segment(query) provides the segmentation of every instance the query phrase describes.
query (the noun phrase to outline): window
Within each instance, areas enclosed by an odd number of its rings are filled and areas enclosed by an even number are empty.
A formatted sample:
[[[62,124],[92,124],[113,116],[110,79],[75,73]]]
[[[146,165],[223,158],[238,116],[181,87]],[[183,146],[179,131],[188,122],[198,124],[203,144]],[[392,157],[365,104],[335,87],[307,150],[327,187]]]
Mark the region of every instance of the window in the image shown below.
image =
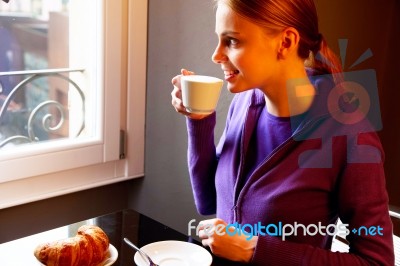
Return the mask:
[[[0,1],[0,29],[7,33],[11,42],[0,41],[0,56],[4,57],[5,64],[0,67],[0,111],[0,166],[2,173],[0,177],[0,209],[20,204],[119,181],[143,175],[144,139],[144,118],[146,61],[147,1],[139,0],[12,0],[7,4]],[[123,142],[127,135],[130,141]]]
[[[78,6],[76,1],[63,0],[47,1],[39,1],[15,0],[9,4],[0,6],[2,13],[0,17],[1,32],[3,37],[0,44],[0,71],[0,99],[2,100],[0,118],[0,148],[13,147],[27,143],[31,144],[64,138],[93,137],[99,132],[94,129],[99,122],[92,118],[98,117],[96,109],[91,107],[100,99],[100,84],[96,82],[101,74],[96,79],[98,54],[101,35],[100,24],[96,17],[95,13],[91,16],[86,16],[82,13],[87,7]],[[99,2],[93,2],[91,6],[94,10],[100,10]]]

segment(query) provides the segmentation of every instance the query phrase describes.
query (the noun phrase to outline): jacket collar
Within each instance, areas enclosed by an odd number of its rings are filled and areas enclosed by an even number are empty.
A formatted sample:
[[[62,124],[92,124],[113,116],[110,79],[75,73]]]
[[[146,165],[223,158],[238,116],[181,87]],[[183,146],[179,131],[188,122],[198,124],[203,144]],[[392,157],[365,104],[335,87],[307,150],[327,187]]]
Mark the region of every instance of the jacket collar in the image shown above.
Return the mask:
[[[302,115],[293,117],[292,122],[292,128],[297,129],[293,131],[297,131],[312,123],[316,121],[325,119],[330,117],[328,107],[328,100],[329,94],[332,89],[335,86],[333,80],[332,75],[328,74],[324,74],[312,69],[308,68],[306,70],[309,78],[315,89],[315,96],[312,104],[310,108],[307,112]],[[265,96],[263,92],[259,89],[254,89],[249,92],[251,94],[251,98],[249,106],[254,107],[263,108],[266,104],[265,100]]]

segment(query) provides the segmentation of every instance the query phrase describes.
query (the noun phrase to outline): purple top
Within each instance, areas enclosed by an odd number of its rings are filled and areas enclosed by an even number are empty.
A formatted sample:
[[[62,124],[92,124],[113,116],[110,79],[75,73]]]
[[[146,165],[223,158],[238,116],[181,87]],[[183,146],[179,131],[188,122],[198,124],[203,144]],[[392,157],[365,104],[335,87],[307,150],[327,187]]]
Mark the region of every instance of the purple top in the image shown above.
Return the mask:
[[[247,180],[259,164],[275,149],[287,139],[291,136],[292,133],[290,117],[277,117],[269,113],[266,107],[262,109],[262,110],[256,126],[256,128],[251,137],[246,157],[246,161],[244,169],[245,179],[241,182],[246,182]]]
[[[328,95],[332,85],[329,79],[316,77],[312,79],[317,91],[313,105],[305,116],[290,121],[294,133],[288,134],[288,126],[284,122],[265,119],[261,114],[265,108],[264,94],[257,89],[235,95],[230,107],[224,132],[217,147],[214,143],[215,114],[201,120],[187,119],[188,135],[188,158],[189,170],[196,206],[200,214],[214,214],[228,223],[274,225],[292,225],[297,224],[326,226],[334,224],[339,217],[349,230],[357,229],[363,226],[382,228],[379,235],[356,234],[349,231],[347,239],[350,243],[350,253],[334,253],[330,251],[332,237],[326,234],[287,236],[284,241],[280,235],[275,236],[267,234],[259,237],[252,261],[254,265],[361,265],[371,264],[394,265],[392,234],[392,226],[388,212],[388,196],[386,191],[383,164],[384,155],[379,139],[371,126],[365,121],[349,126],[338,122],[328,113],[326,105]],[[280,124],[281,129],[275,128],[270,122]],[[249,157],[254,159],[254,163],[245,164]]]

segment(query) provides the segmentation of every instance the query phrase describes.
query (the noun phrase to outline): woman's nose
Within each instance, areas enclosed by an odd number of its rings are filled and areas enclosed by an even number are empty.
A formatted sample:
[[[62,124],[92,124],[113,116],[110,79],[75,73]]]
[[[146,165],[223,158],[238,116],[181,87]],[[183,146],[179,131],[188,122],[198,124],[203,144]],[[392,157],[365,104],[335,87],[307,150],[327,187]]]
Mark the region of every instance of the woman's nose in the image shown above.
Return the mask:
[[[212,61],[217,64],[220,64],[226,61],[227,59],[227,57],[223,51],[223,48],[222,50],[221,45],[218,45],[215,50],[213,54],[212,55]]]

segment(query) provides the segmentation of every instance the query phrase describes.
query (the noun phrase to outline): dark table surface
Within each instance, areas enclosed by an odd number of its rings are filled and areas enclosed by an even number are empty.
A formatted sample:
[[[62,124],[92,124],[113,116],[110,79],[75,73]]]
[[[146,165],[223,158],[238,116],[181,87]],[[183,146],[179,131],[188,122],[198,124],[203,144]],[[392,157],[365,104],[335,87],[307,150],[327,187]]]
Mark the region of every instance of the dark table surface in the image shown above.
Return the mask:
[[[44,242],[48,242],[75,236],[79,226],[89,223],[93,223],[99,226],[105,231],[109,238],[111,243],[118,251],[118,258],[113,266],[135,266],[134,259],[135,251],[126,244],[123,240],[124,236],[128,238],[135,244],[140,247],[155,242],[169,240],[175,240],[189,242],[202,246],[199,241],[174,230],[163,224],[141,214],[131,210],[127,210],[98,217],[68,225],[48,231],[26,237],[9,242],[0,244],[0,250],[1,266],[28,265],[41,265],[33,255],[33,251],[37,245]],[[213,256],[212,266],[239,265],[244,265],[229,261]],[[53,231],[62,232],[55,235]]]

